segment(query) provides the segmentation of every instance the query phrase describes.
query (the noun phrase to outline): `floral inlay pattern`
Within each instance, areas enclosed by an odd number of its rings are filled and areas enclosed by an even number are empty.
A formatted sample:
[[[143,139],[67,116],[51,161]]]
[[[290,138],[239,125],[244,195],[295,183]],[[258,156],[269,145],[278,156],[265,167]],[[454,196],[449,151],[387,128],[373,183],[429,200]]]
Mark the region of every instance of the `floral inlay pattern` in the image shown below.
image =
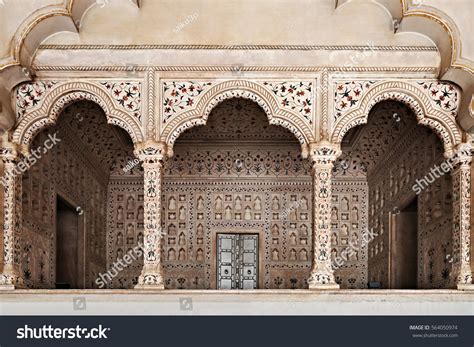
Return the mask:
[[[141,121],[141,82],[100,82],[109,92],[118,105],[128,112]]]
[[[196,98],[212,85],[212,82],[205,82],[187,81],[179,82],[174,81],[170,82],[163,82],[163,122],[166,123],[170,118],[179,113],[194,106],[195,106]]]
[[[313,120],[313,99],[314,101],[313,83],[308,81],[303,81],[299,82],[264,82],[263,85],[270,88],[273,93],[278,99],[280,108],[288,108],[299,113],[307,121],[311,124]]]
[[[39,105],[41,101],[45,96],[47,91],[51,89],[58,82],[52,81],[40,81],[42,82],[27,83],[23,84],[17,89],[16,96],[16,101],[17,111],[16,109],[17,118],[19,119],[27,113],[27,111]]]
[[[457,88],[453,85],[449,83],[443,82],[429,82],[423,81],[417,83],[423,87],[433,103],[433,105],[443,111],[448,112],[454,117],[456,116],[458,106],[459,94]]]
[[[348,81],[346,82],[336,82],[335,87],[335,117],[335,121],[344,114],[353,109],[357,106],[363,94],[376,81]]]

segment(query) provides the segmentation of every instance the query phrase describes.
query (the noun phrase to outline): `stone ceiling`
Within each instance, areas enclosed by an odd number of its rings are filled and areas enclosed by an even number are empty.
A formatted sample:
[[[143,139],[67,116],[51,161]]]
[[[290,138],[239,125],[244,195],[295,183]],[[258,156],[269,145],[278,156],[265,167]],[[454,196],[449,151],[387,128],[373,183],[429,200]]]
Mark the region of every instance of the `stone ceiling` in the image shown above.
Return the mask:
[[[206,125],[192,128],[181,135],[178,140],[177,145],[184,142],[196,141],[199,142],[203,141],[234,142],[250,141],[267,142],[289,142],[298,145],[297,141],[293,134],[281,126],[270,125],[267,116],[261,107],[254,102],[246,99],[239,98],[235,98],[224,101],[216,106],[211,112]]]

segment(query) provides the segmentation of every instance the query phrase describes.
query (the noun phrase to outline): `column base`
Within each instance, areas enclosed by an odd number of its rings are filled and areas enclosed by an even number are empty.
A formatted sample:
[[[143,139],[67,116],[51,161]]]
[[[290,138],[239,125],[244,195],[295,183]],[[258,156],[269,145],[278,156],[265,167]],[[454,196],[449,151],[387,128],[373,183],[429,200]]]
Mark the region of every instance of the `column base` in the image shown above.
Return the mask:
[[[339,284],[335,283],[330,283],[326,284],[310,284],[309,286],[309,290],[339,290],[340,288]]]
[[[474,284],[458,284],[457,287],[458,290],[465,291],[474,291]]]
[[[165,290],[164,285],[162,284],[137,284],[134,288],[134,289],[139,290]]]
[[[9,268],[4,272],[0,274],[0,290],[13,290],[21,288],[25,288],[23,285],[23,280],[19,274],[18,276],[18,272]]]
[[[146,274],[142,274],[139,278],[138,283],[134,288],[135,289],[156,290],[164,290],[164,283],[163,278],[160,272],[147,272]]]

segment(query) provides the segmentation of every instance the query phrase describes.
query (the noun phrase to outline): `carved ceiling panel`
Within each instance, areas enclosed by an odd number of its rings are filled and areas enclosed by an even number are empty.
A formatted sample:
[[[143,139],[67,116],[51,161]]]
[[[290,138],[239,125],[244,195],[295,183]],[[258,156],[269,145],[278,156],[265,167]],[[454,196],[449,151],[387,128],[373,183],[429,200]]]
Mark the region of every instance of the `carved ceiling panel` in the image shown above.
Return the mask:
[[[396,101],[386,101],[378,104],[373,108],[369,115],[368,123],[359,127],[353,128],[345,137],[343,141],[343,153],[336,163],[336,176],[362,176],[366,173],[370,175],[375,166],[385,157],[390,149],[402,138],[410,133],[428,130],[423,127],[417,125],[416,118],[408,107]]]
[[[240,98],[236,98],[227,100],[219,104],[213,109],[205,126],[200,126],[189,129],[180,136],[177,143],[184,141],[221,141],[250,140],[283,142],[295,142],[297,145],[297,140],[291,132],[280,126],[269,124],[267,116],[261,107],[253,101]]]
[[[129,135],[119,127],[108,124],[103,111],[97,104],[83,101],[74,103],[66,108],[60,116],[59,123],[67,127],[68,132],[67,136],[72,136],[73,140],[80,141],[79,147],[83,147],[90,155],[91,160],[106,174],[120,175],[125,173],[124,169],[128,162],[133,160],[133,144]],[[139,174],[140,165],[136,165],[132,170],[128,170],[128,175]]]

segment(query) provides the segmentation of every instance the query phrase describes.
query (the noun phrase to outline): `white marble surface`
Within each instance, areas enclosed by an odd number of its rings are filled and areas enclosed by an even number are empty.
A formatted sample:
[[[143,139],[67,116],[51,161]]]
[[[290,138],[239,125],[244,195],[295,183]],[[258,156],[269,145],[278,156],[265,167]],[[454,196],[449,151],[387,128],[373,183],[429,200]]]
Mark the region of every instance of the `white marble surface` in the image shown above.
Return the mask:
[[[436,290],[349,290],[327,291],[288,290],[222,291],[207,290],[202,291],[176,290],[157,291],[133,290],[18,290],[0,292],[0,315],[7,315],[474,315],[474,291]]]

